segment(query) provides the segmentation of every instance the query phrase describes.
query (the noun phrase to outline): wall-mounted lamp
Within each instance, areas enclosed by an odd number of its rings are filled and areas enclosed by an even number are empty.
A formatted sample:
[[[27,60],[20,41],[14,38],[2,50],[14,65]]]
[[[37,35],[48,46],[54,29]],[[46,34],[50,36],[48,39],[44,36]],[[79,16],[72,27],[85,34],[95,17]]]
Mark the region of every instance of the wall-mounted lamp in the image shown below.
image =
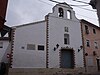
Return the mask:
[[[78,49],[78,51],[79,53],[80,49]]]
[[[55,50],[59,48],[59,44],[56,44],[56,47],[54,47],[54,51],[57,51]]]
[[[78,51],[79,53],[81,49],[82,51],[83,46],[80,46],[80,49],[79,47]]]
[[[59,44],[57,44],[56,47],[57,49],[59,46]]]
[[[88,53],[85,53],[85,56],[88,56]]]
[[[81,45],[80,48],[81,49],[84,47]]]
[[[93,55],[96,56],[97,55],[96,51],[93,51]]]
[[[54,48],[54,52],[56,50],[55,46]]]

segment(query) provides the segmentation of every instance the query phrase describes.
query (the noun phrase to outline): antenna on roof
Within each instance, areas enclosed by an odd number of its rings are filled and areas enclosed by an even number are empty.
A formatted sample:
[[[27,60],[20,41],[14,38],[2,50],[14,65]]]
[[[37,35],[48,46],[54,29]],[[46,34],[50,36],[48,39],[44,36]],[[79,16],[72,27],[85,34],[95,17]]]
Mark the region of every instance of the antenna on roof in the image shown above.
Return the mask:
[[[81,1],[76,0],[72,0],[74,1],[86,4],[90,4],[89,3]]]

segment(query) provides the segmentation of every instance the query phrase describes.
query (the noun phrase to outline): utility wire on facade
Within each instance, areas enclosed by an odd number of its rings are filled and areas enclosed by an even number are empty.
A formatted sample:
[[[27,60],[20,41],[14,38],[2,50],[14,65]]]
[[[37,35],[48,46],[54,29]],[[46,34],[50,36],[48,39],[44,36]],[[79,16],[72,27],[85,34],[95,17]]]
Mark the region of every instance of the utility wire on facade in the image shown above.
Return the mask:
[[[77,8],[83,9],[89,11],[96,12],[96,11],[84,8],[81,7],[81,5],[74,5],[68,4],[74,7],[79,7]],[[77,15],[85,17],[91,19],[95,20],[97,19],[93,18],[79,14],[76,13]],[[48,5],[53,6],[53,5],[41,0],[37,0]],[[48,0],[53,2],[56,3],[61,3],[56,1],[51,0]],[[85,6],[87,6],[86,4]],[[82,4],[82,6],[83,6],[83,5]],[[88,6],[89,6],[89,5],[88,4]]]
[[[53,6],[55,5],[53,5],[41,0],[37,0],[48,5]]]
[[[75,5],[69,4],[67,5],[74,6],[90,6],[88,5]],[[53,2],[56,3],[62,3],[57,1],[52,0],[48,0]]]
[[[52,0],[48,0],[56,3],[60,3],[60,2]]]
[[[84,6],[90,6],[88,5],[74,5],[68,4],[71,6],[73,6],[79,8],[90,11],[95,12],[97,12],[95,10],[91,10],[86,8],[81,7]],[[41,0],[37,0],[48,5],[53,6],[53,5],[48,3]],[[61,3],[53,0],[52,0],[48,0],[53,2],[56,3]],[[80,2],[80,1],[79,0],[79,2]]]
[[[84,6],[89,6],[89,5],[90,4],[88,3],[84,2],[82,3],[88,4],[88,5],[74,5],[69,4],[67,5],[73,6],[86,10],[94,12],[96,12],[96,11],[84,8],[81,7]],[[52,0],[48,0],[55,3],[61,3],[53,0]],[[79,1],[77,2],[81,2],[83,1]],[[73,0],[75,1],[77,0]]]
[[[85,17],[92,20],[97,20],[98,22],[98,19],[94,18],[93,18],[86,16],[76,13],[76,15],[80,16]]]
[[[88,5],[76,5],[68,4],[71,6],[82,6],[80,7],[86,6],[90,6]]]
[[[74,1],[86,4],[90,4],[89,3],[81,1],[73,0]]]
[[[81,7],[77,6],[73,6],[76,7],[86,10],[94,12],[95,12],[97,11],[93,10]]]

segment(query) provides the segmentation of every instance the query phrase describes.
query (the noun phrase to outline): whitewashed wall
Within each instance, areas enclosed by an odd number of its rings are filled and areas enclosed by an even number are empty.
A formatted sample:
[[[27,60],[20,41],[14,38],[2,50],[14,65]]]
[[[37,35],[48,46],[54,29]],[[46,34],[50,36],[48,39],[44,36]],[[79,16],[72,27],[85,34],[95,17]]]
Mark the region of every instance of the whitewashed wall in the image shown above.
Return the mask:
[[[73,9],[66,5],[63,7],[62,6],[64,5],[56,5],[53,9],[53,13],[49,14],[48,21],[49,25],[48,23],[49,27],[49,51],[48,55],[49,53],[49,59],[48,57],[49,61],[49,68],[58,68],[60,64],[59,65],[60,61],[59,54],[59,49],[60,51],[61,47],[65,47],[67,46],[73,48],[75,51],[75,67],[83,67],[83,51],[82,49],[79,53],[78,50],[82,44],[81,30],[80,23],[78,19],[76,19]],[[64,36],[65,32],[64,31],[64,27],[68,27],[69,28],[69,32],[68,33],[70,37],[70,45],[65,45],[64,42]],[[64,16],[63,18],[59,18],[58,15],[58,8],[61,7],[64,9]],[[71,11],[72,19],[67,19],[67,15],[65,14],[67,14],[67,10],[70,10]],[[54,46],[55,48],[58,43],[60,47],[55,51],[53,50],[54,48]]]
[[[8,49],[8,46],[9,46],[9,41],[6,41],[6,40],[5,41],[3,40],[3,41],[0,41],[0,42],[3,42],[3,48],[0,48],[0,62],[5,62],[3,61],[4,60],[3,57],[5,57],[6,59],[7,55],[5,55],[6,50]],[[5,56],[4,55],[5,55]]]
[[[67,5],[56,5],[53,9],[53,13],[49,14],[48,17],[48,21],[46,21],[38,23],[30,24],[16,27],[15,29],[14,40],[13,57],[12,68],[46,68],[46,36],[47,32],[46,30],[48,29],[48,66],[50,68],[59,68],[60,66],[60,57],[59,52],[62,46],[63,47],[68,47],[66,46],[73,48],[75,52],[75,67],[82,67],[84,66],[83,59],[83,51],[82,49],[79,53],[78,50],[82,44],[81,29],[79,20],[75,17],[75,14],[72,8]],[[69,32],[68,33],[70,37],[70,45],[65,45],[64,42],[64,35],[66,32],[64,31],[64,27],[68,27],[69,28]],[[61,7],[64,9],[64,16],[63,18],[59,18],[58,15],[58,8]],[[27,50],[27,44],[35,44],[36,46],[36,50]],[[45,50],[43,51],[38,51],[37,49],[37,45],[43,45],[45,46]],[[71,12],[72,19],[67,19],[67,10],[70,10]],[[59,48],[55,51],[54,52],[54,47],[58,44],[59,44]],[[46,29],[46,24],[48,24],[48,28],[47,28]],[[24,48],[24,49],[22,48],[23,46]],[[49,23],[46,23],[47,22]]]
[[[13,58],[12,67],[15,68],[45,68],[46,66],[46,25],[44,21],[40,23],[26,25],[24,26],[20,26],[15,29],[14,42]],[[36,48],[36,50],[27,50],[27,44],[35,44]],[[41,51],[37,50],[37,46],[39,45],[43,45],[45,46],[45,50],[43,51]],[[24,47],[24,49],[21,48]]]

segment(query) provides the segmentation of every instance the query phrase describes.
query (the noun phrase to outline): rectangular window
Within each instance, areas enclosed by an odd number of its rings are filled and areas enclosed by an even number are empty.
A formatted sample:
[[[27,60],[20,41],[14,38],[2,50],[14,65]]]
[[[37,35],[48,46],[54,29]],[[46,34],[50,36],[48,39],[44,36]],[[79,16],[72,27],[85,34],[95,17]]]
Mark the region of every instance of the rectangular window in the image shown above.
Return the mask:
[[[0,48],[3,48],[3,42],[0,42]]]
[[[89,31],[88,26],[85,25],[85,30],[86,34],[89,34]]]
[[[96,34],[96,30],[94,29],[93,28],[93,33]]]
[[[70,31],[68,29],[68,27],[64,27],[65,32],[66,32]]]
[[[95,49],[98,49],[98,45],[97,42],[94,42]]]
[[[38,45],[38,50],[40,50],[44,51],[44,45]]]
[[[71,19],[71,11],[69,9],[67,12],[67,19]]]
[[[69,34],[64,34],[64,44],[70,44],[69,38]]]
[[[35,45],[33,44],[27,44],[27,50],[35,50]]]
[[[90,43],[89,40],[86,40],[86,43],[87,47],[90,47]]]

